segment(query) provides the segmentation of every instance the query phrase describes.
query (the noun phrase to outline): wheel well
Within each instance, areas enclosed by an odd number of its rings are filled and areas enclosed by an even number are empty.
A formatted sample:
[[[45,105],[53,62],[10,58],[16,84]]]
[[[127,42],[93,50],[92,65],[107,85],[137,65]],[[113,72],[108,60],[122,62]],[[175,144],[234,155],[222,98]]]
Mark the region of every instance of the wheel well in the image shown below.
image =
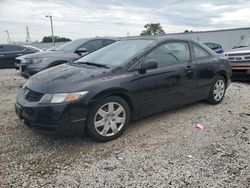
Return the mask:
[[[217,74],[220,76],[224,77],[224,78],[227,84],[228,80],[226,74],[226,72],[225,71],[221,71]]]
[[[121,92],[111,92],[113,93],[99,95],[98,98],[101,99],[99,98],[104,98],[112,96],[117,96],[121,98],[126,101],[128,105],[131,112],[131,120],[133,115],[134,110],[134,106],[132,101],[130,97],[127,95]]]

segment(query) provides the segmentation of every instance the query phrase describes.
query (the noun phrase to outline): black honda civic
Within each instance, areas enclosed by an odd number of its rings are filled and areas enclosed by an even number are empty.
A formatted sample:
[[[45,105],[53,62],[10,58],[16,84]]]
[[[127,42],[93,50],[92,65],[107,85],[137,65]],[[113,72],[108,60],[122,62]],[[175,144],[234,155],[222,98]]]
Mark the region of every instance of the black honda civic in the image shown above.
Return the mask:
[[[16,112],[25,125],[37,132],[45,134],[56,135],[82,135],[87,133],[93,138],[99,141],[108,141],[119,137],[127,127],[130,121],[137,119],[183,105],[204,100],[211,104],[218,104],[223,100],[226,90],[230,83],[230,79],[232,72],[229,61],[218,56],[208,48],[203,45],[190,40],[185,40],[160,37],[139,37],[123,39],[119,41],[94,52],[74,62],[70,62],[41,72],[30,78],[17,95],[15,106]]]

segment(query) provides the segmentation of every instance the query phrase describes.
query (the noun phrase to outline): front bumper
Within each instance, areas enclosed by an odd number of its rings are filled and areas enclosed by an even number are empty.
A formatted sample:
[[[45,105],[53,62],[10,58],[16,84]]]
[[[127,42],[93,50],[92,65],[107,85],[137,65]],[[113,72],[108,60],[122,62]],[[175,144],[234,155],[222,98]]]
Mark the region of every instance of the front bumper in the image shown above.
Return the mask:
[[[21,76],[27,79],[37,73],[43,70],[45,68],[31,68],[27,65],[23,65],[21,64],[20,68],[20,72]]]
[[[47,135],[56,136],[74,136],[83,135],[86,133],[86,129],[87,109],[83,104],[79,103],[75,103],[55,105],[51,104],[52,105],[42,105],[36,102],[29,102],[24,99],[19,100],[21,96],[18,96],[19,98],[15,104],[15,110],[17,115],[22,121],[25,125],[34,131],[40,133]]]
[[[240,70],[245,71],[246,71],[250,70],[250,63],[245,64],[247,63],[231,63],[232,69],[234,71]]]

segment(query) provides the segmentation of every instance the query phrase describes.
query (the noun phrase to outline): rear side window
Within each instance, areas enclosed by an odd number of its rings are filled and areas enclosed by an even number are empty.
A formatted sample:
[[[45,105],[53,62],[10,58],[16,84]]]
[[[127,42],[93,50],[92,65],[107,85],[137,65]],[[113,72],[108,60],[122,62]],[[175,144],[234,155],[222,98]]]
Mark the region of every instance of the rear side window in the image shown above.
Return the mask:
[[[102,48],[102,40],[92,40],[94,41],[90,41],[82,45],[80,48],[87,48],[85,49],[89,52],[97,51],[95,50]]]
[[[14,51],[24,51],[25,49],[25,47],[14,45],[6,45],[5,47],[6,51],[11,51],[9,52]]]
[[[206,50],[195,44],[193,44],[194,56],[195,59],[200,59],[205,58],[211,56]]]
[[[160,66],[164,66],[170,64],[180,63],[190,61],[190,52],[188,43],[184,42],[170,42],[165,44],[164,44],[156,48],[148,54],[145,58],[146,59],[153,59],[157,61],[159,65]]]
[[[116,41],[113,40],[112,40],[107,39],[103,40],[103,47],[113,43]]]

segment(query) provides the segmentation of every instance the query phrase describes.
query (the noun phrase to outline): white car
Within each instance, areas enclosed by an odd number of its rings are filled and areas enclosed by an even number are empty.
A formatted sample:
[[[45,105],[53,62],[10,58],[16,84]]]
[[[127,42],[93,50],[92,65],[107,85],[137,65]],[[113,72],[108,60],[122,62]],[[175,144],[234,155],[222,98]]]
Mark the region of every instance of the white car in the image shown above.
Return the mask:
[[[243,39],[240,43],[235,46],[234,46],[232,50],[224,53],[224,56],[228,59],[230,60],[232,67],[233,73],[239,72],[243,73],[247,73],[250,77],[250,37],[246,37],[248,38]]]

